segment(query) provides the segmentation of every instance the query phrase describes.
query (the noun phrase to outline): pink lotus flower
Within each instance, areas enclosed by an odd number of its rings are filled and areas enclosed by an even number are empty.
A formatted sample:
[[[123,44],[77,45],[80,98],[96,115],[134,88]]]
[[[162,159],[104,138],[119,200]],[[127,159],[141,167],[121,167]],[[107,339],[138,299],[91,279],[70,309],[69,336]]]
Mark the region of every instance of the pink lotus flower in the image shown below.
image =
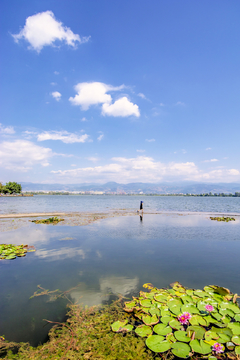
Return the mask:
[[[224,346],[219,343],[215,343],[213,346],[213,351],[217,352],[215,353],[220,353],[224,352],[223,347]]]
[[[184,312],[184,313],[178,316],[178,319],[181,324],[185,324],[186,325],[188,324],[188,320],[191,319],[192,315],[190,313],[186,312]]]
[[[214,307],[212,305],[208,304],[205,306],[205,309],[209,312],[214,311]]]

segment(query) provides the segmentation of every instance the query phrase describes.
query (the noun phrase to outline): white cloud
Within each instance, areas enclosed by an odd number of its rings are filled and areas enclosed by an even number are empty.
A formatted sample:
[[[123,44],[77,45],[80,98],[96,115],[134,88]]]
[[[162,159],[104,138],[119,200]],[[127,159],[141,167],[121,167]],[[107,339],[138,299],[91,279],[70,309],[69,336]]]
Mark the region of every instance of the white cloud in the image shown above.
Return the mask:
[[[166,105],[163,103],[158,104],[162,107]]]
[[[90,37],[86,37],[80,38],[79,34],[74,34],[71,29],[65,26],[59,21],[56,20],[52,11],[45,11],[47,12],[38,13],[27,18],[24,28],[18,34],[12,35],[17,44],[19,40],[24,39],[30,43],[31,47],[39,53],[44,46],[54,46],[55,40],[62,41],[69,45],[69,46],[76,47],[77,43],[84,43],[88,41]]]
[[[201,161],[205,163],[213,162],[217,162],[220,160],[216,159],[209,159],[211,160],[207,160]]]
[[[155,142],[155,139],[147,139],[144,141],[151,142]]]
[[[56,86],[58,84],[54,82],[51,82],[52,87],[53,86]]]
[[[135,150],[140,153],[144,153],[146,151],[144,150],[138,149],[140,150]]]
[[[124,88],[125,86],[123,85],[116,87],[99,82],[93,82],[89,83],[85,82],[86,83],[79,83],[73,88],[76,90],[77,94],[74,98],[70,96],[69,101],[74,105],[80,105],[83,111],[84,110],[88,110],[91,105],[103,104],[104,103],[110,104],[112,102],[112,98],[111,95],[107,94],[107,92],[112,91],[118,91]]]
[[[151,102],[151,100],[150,100],[142,93],[138,93],[137,95],[143,99],[148,101]]]
[[[108,93],[114,91],[119,91],[127,87],[123,85],[116,87],[99,82],[92,82],[86,83],[79,83],[74,87],[77,93],[74,97],[70,97],[69,100],[73,105],[80,106],[82,110],[88,110],[90,106],[95,105],[102,105],[102,114],[104,115],[118,117],[125,117],[133,115],[139,117],[140,115],[139,109],[137,105],[130,102],[126,96],[120,98],[113,103],[112,102],[112,96]]]
[[[197,167],[193,162],[178,163],[176,162],[164,163],[157,161],[150,157],[144,156],[139,156],[135,158],[128,158],[120,157],[112,158],[110,163],[100,166],[81,168],[66,170],[51,171],[56,178],[55,181],[76,183],[76,181],[83,182],[96,182],[101,183],[109,181],[114,181],[121,183],[137,182],[137,181],[154,183],[162,181],[179,181],[183,180],[216,182],[225,181],[227,182],[240,180],[240,171],[237,169],[214,169],[209,172],[205,172]]]
[[[62,94],[57,91],[56,91],[51,93],[52,97],[56,99],[56,101],[59,101],[60,100],[62,95],[60,95]]]
[[[59,75],[59,72],[58,71],[54,71],[55,76],[56,75]]]
[[[96,162],[99,161],[99,158],[95,157],[87,157],[86,159],[92,162]]]
[[[206,151],[211,150],[211,147],[207,147],[209,148],[206,148]]]
[[[88,120],[84,117],[80,120],[83,122],[87,121]]]
[[[12,126],[4,127],[0,122],[0,133],[6,135],[11,135],[15,133],[15,131],[13,127]]]
[[[96,139],[99,141],[100,141],[104,138],[104,134],[100,134],[98,138]]]
[[[65,143],[83,143],[87,141],[89,137],[90,136],[86,134],[80,135],[78,135],[74,133],[70,133],[66,131],[54,131],[48,132],[46,131],[37,135],[37,139],[38,141],[53,140],[60,140]]]
[[[143,99],[147,100],[146,96],[142,93],[138,93],[137,95]]]
[[[174,105],[177,106],[186,106],[184,102],[179,101]]]
[[[129,101],[127,97],[122,97],[116,101],[112,104],[104,103],[102,106],[102,114],[104,115],[118,117],[127,117],[132,115],[138,117],[140,116],[140,114],[138,106]]]
[[[127,183],[133,181],[139,181],[140,178],[142,182],[156,182],[160,181],[165,177],[171,178],[176,176],[182,178],[188,177],[190,175],[194,175],[198,173],[197,166],[193,163],[188,162],[186,163],[177,163],[163,164],[163,163],[154,161],[151,157],[141,156],[134,158],[126,158],[120,157],[112,158],[112,163],[101,166],[82,168],[76,168],[78,169],[51,171],[55,174],[67,181],[74,181],[78,178],[78,181],[94,181],[98,182],[109,181],[115,181],[123,183]]]
[[[18,171],[26,171],[30,169],[33,165],[38,164],[45,166],[49,166],[49,160],[54,154],[50,148],[46,148],[36,145],[32,142],[25,140],[16,140],[12,142],[5,141],[0,144],[0,165],[7,169]]]

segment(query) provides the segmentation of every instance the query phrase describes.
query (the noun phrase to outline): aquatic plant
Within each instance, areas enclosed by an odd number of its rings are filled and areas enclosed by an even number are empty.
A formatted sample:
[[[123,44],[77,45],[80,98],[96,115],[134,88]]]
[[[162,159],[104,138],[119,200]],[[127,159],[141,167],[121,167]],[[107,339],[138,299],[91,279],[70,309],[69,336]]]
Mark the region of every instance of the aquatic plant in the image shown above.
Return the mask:
[[[235,218],[227,217],[210,217],[211,220],[222,221],[228,222],[231,221],[235,221]]]
[[[0,244],[0,260],[6,259],[7,260],[11,260],[16,258],[17,257],[23,257],[25,256],[27,252],[31,252],[35,251],[35,250],[34,246],[22,245],[4,244]]]
[[[177,282],[172,284],[172,289],[159,289],[147,283],[143,286],[149,290],[148,292],[140,291],[139,297],[133,297],[132,301],[125,302],[124,309],[131,317],[133,321],[129,325],[126,320],[122,321],[118,321],[112,324],[112,331],[127,333],[133,331],[140,337],[146,338],[146,346],[154,353],[158,353],[167,358],[172,355],[181,358],[191,358],[198,359],[202,358],[215,359],[222,359],[226,358],[237,359],[240,354],[240,309],[237,302],[238,294],[234,295],[226,288],[213,285],[205,286],[203,290],[187,289]]]
[[[60,222],[60,221],[64,221],[65,220],[57,217],[52,217],[52,218],[38,220],[34,220],[30,221],[32,220],[29,221],[36,223],[37,224],[52,224],[54,225]]]

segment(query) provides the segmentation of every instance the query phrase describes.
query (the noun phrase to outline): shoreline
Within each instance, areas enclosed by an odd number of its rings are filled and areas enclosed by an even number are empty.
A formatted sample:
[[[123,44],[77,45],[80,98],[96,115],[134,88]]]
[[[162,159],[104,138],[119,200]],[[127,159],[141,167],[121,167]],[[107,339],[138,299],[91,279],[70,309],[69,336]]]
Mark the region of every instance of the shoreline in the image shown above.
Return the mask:
[[[58,212],[30,213],[8,214],[0,214],[0,231],[4,232],[16,230],[26,226],[29,226],[32,218],[42,219],[43,218],[55,216],[59,216],[64,218],[64,221],[60,222],[53,226],[84,226],[89,225],[99,220],[117,217],[125,216],[156,215],[179,216],[188,216],[190,215],[199,216],[199,215],[207,217],[214,216],[233,216],[237,218],[236,220],[240,220],[240,213],[231,213],[201,212],[179,211],[143,211],[143,213],[140,211],[129,209],[120,209],[116,210],[112,209],[100,212],[74,212],[70,213]],[[45,226],[44,224],[39,226]]]

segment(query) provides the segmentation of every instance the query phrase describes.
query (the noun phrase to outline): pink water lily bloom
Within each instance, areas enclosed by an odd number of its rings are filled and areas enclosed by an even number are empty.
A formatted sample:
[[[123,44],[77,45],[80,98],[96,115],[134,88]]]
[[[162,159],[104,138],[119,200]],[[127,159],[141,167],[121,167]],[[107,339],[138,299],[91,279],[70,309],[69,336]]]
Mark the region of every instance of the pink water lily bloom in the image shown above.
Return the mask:
[[[212,305],[208,304],[205,306],[205,309],[209,312],[214,311],[214,307]]]
[[[215,343],[213,346],[213,350],[217,353],[221,353],[224,352],[223,347],[224,346],[219,343]]]
[[[188,324],[188,320],[191,319],[192,315],[189,313],[188,312],[184,312],[184,313],[178,316],[178,319],[180,323],[186,325]]]

